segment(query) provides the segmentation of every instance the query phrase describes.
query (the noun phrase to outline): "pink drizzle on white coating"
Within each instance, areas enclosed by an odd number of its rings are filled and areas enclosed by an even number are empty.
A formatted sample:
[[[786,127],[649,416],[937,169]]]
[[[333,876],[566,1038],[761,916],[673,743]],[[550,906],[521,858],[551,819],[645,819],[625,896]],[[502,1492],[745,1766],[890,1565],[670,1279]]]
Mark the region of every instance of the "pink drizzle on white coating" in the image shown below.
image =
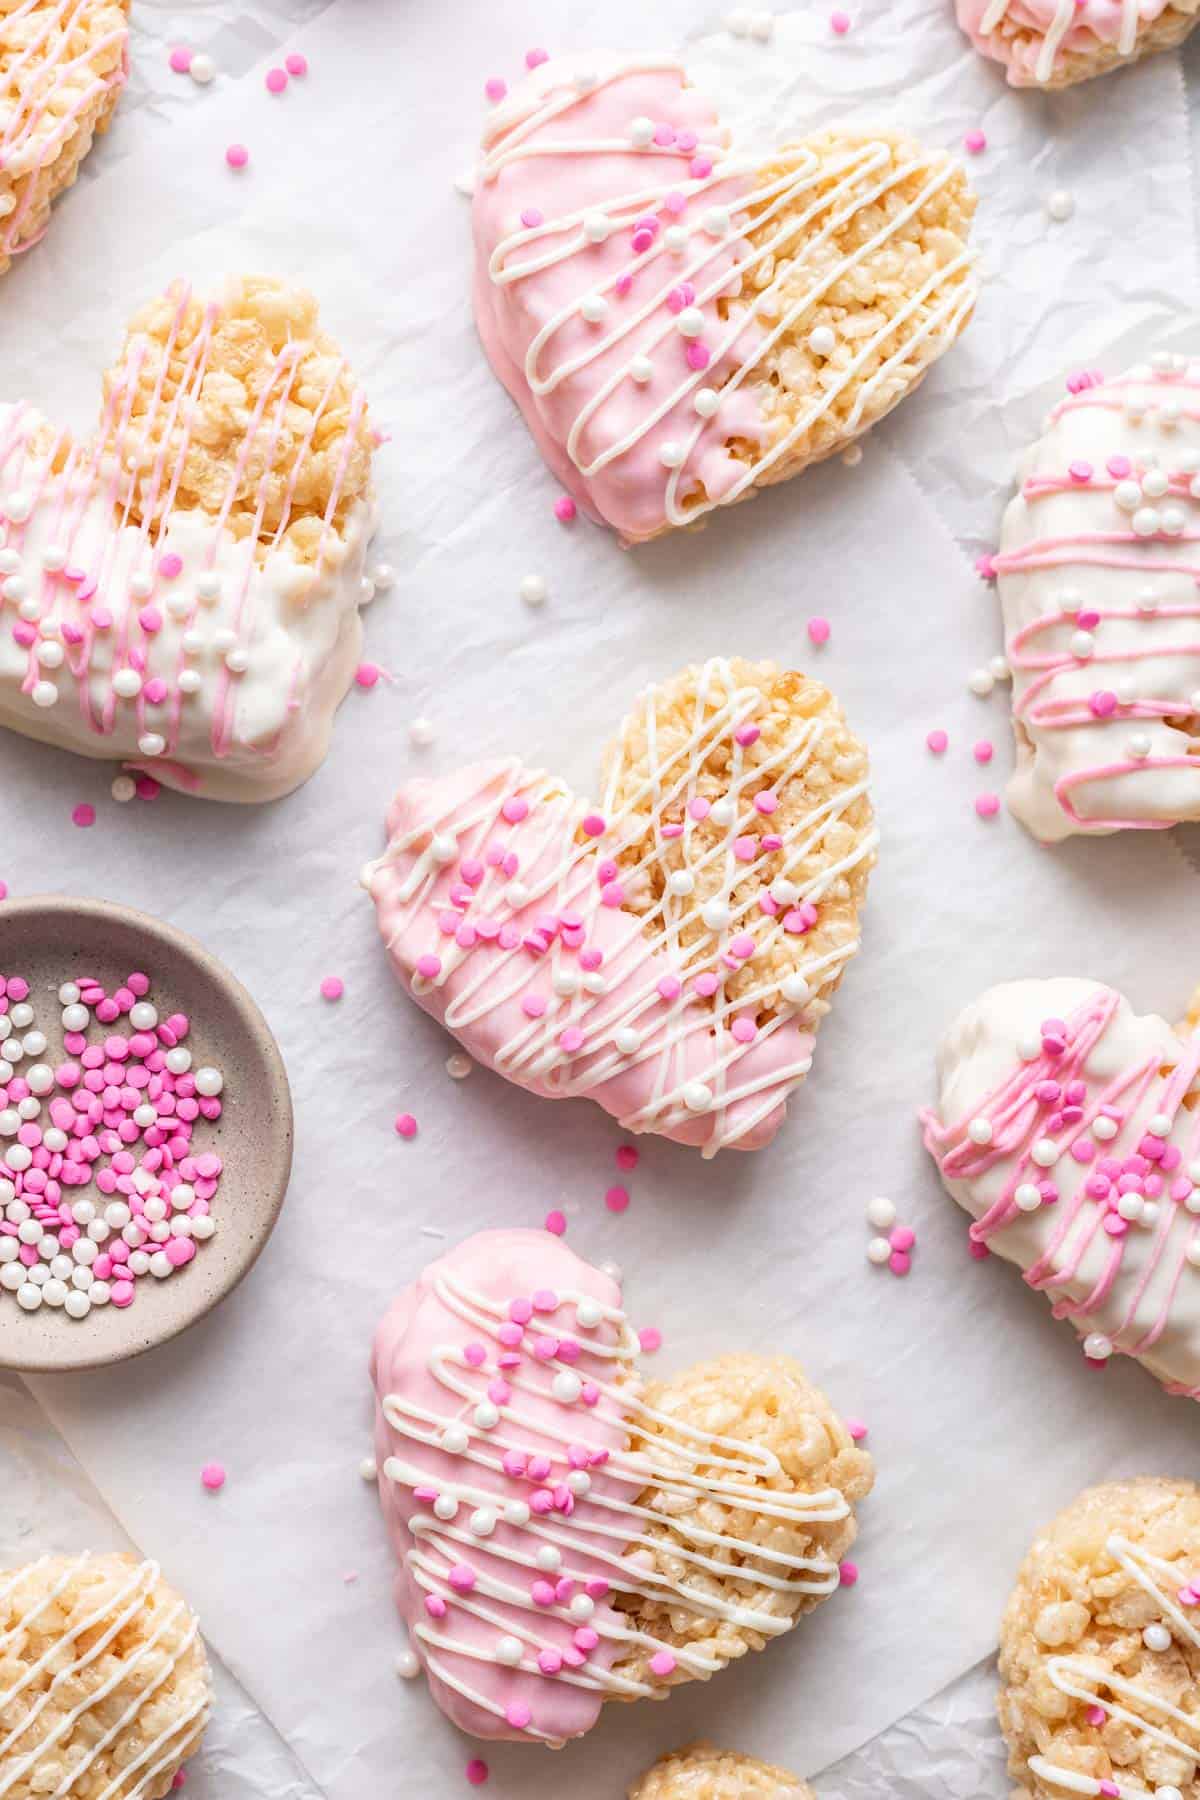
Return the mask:
[[[1110,384],[1090,375],[1073,378],[1072,391],[1050,413],[1043,436],[1028,454],[1021,488],[1006,512],[1000,551],[982,566],[998,578],[1012,675],[1019,765],[1009,791],[1013,811],[1045,841],[1082,832],[1167,828],[1182,818],[1200,817],[1200,740],[1187,727],[1200,717],[1200,532],[1195,523],[1195,502],[1200,493],[1200,366],[1167,357],[1164,367],[1140,369]]]
[[[476,322],[493,367],[518,402],[546,460],[583,508],[632,543],[736,500],[780,463],[882,347],[885,359],[858,394],[845,434],[854,436],[872,391],[927,338],[951,340],[974,300],[966,252],[947,262],[897,314],[863,341],[849,367],[827,383],[819,400],[785,431],[770,430],[756,386],[764,356],[823,296],[929,201],[954,173],[940,153],[892,167],[887,144],[858,142],[830,162],[802,145],[772,155],[792,166],[768,183],[758,179],[762,158],[732,157],[713,105],[687,85],[684,67],[670,58],[596,57],[585,73],[546,62],[489,116],[474,202]],[[783,291],[792,261],[916,172],[925,177],[920,194],[851,255],[834,260],[796,296]],[[739,233],[756,205],[755,231],[777,220],[777,228],[755,248]],[[943,287],[947,290],[922,326],[909,327],[910,316]],[[744,281],[763,264],[778,267],[762,290]],[[807,206],[803,199],[832,173],[839,179]]]
[[[762,703],[758,689],[737,689],[728,665],[716,660],[704,669],[694,734],[680,750],[660,760],[655,749],[653,688],[642,699],[652,772],[621,810],[615,800],[624,777],[622,756],[613,759],[604,803],[596,813],[553,778],[511,761],[480,765],[437,783],[413,782],[400,791],[388,817],[389,849],[365,874],[394,967],[418,1004],[441,1019],[471,1053],[521,1085],[548,1096],[588,1095],[632,1130],[656,1132],[715,1154],[722,1147],[758,1148],[775,1134],[791,1090],[811,1068],[813,1038],[797,1021],[807,1000],[857,950],[857,938],[813,956],[784,992],[771,977],[733,1004],[720,991],[726,972],[750,964],[782,934],[804,935],[828,887],[873,851],[876,834],[864,832],[846,858],[797,891],[787,906],[743,899],[721,924],[685,947],[680,934],[698,913],[695,895],[666,892],[655,909],[635,914],[622,904],[669,832],[690,841],[693,801],[704,758],[721,738],[732,741],[727,835],[689,865],[693,872],[719,867],[726,896],[747,871],[733,847],[755,818],[753,792],[799,773],[815,751],[825,725],[819,717],[803,722],[774,762],[747,763],[735,736]],[[863,781],[844,787],[780,835],[778,848],[765,855],[771,879],[786,878],[828,826],[867,790]],[[626,844],[643,840],[648,799],[654,820],[653,845],[636,869],[618,868]],[[755,1011],[767,1005],[779,1008],[760,1025]],[[603,830],[579,840],[585,819]],[[711,694],[718,704],[706,720],[703,706]],[[679,827],[666,823],[667,810],[683,817]],[[748,926],[760,933],[748,949]]]
[[[974,1217],[969,1239],[1018,1263],[1028,1285],[1051,1294],[1055,1318],[1070,1318],[1097,1360],[1117,1352],[1143,1360],[1171,1392],[1200,1400],[1200,1114],[1185,1105],[1200,1078],[1200,1038],[1183,1041],[1159,1019],[1136,1019],[1116,991],[1075,981],[1017,983],[990,991],[953,1026],[941,1050],[941,1106],[922,1112],[925,1142],[949,1191]]]
[[[622,1313],[618,1286],[546,1233],[512,1230],[476,1235],[436,1263],[397,1301],[380,1326],[371,1363],[377,1395],[376,1452],[384,1511],[400,1560],[396,1596],[440,1707],[463,1729],[485,1737],[528,1737],[555,1744],[590,1730],[606,1696],[645,1697],[678,1666],[705,1677],[723,1666],[697,1646],[672,1646],[638,1631],[612,1601],[621,1593],[652,1598],[700,1618],[732,1620],[769,1638],[790,1630],[794,1619],[760,1612],[690,1580],[721,1572],[729,1548],[746,1560],[756,1584],[793,1596],[827,1595],[839,1584],[836,1565],[688,1524],[688,1507],[680,1505],[672,1551],[681,1579],[654,1568],[645,1529],[662,1518],[639,1503],[650,1485],[680,1503],[711,1496],[755,1517],[795,1523],[833,1523],[848,1516],[848,1503],[835,1488],[808,1494],[754,1485],[782,1472],[772,1451],[664,1418],[640,1400],[634,1369],[638,1341]],[[630,1427],[640,1420],[669,1424],[643,1454],[629,1451]],[[639,1650],[649,1655],[652,1680],[644,1681],[613,1666]],[[718,1459],[719,1477],[697,1467]]]

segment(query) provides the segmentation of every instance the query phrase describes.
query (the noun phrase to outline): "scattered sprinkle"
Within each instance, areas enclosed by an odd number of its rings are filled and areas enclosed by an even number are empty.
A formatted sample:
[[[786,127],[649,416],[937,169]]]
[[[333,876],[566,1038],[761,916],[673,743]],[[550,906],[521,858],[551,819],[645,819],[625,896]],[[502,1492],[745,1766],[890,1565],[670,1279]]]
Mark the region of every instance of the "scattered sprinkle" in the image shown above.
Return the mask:
[[[294,77],[305,77],[309,71],[309,67],[307,59],[302,53],[293,52],[284,60],[287,73]]]
[[[610,1212],[619,1214],[626,1211],[630,1203],[630,1196],[627,1188],[622,1185],[613,1185],[606,1190],[605,1197],[605,1206]]]
[[[128,775],[123,774],[115,777],[111,784],[110,792],[113,800],[119,804],[125,804],[131,801],[136,795],[137,789],[135,781]]]
[[[809,620],[807,624],[807,632],[810,640],[814,646],[824,645],[830,637],[831,629],[829,622],[823,617],[818,616]]]
[[[246,167],[249,161],[249,150],[243,145],[234,143],[228,147],[225,154],[225,159],[229,167],[236,170]]]
[[[981,129],[975,128],[966,133],[963,140],[964,146],[969,154],[976,155],[980,154],[987,149],[987,139],[985,134]]]
[[[988,740],[980,740],[973,746],[973,755],[976,762],[982,765],[990,762],[994,754],[994,745]]]
[[[355,676],[355,681],[359,688],[366,690],[373,689],[378,683],[381,677],[381,671],[378,665],[365,661],[358,666]]]
[[[377,1480],[378,1472],[377,1463],[374,1456],[366,1456],[359,1462],[359,1477],[365,1482],[373,1482]]]
[[[949,741],[948,735],[945,730],[938,728],[928,733],[925,741],[928,749],[935,755],[942,755],[948,747]]]
[[[888,1266],[893,1274],[900,1277],[906,1276],[911,1268],[911,1259],[908,1253],[897,1251],[892,1253],[888,1260]]]
[[[487,79],[485,83],[485,94],[487,99],[494,104],[504,99],[508,91],[506,82],[500,77],[494,76]]]
[[[461,1052],[451,1054],[446,1060],[445,1067],[448,1074],[453,1080],[461,1080],[467,1078],[470,1074],[474,1065],[470,1057]]]
[[[830,26],[834,33],[840,36],[844,35],[850,30],[851,22],[849,15],[840,9],[836,9],[830,15]]]
[[[1071,218],[1074,211],[1074,197],[1068,190],[1060,189],[1050,193],[1045,202],[1045,210],[1051,221],[1064,222]]]
[[[411,722],[409,728],[409,740],[415,747],[422,748],[427,747],[434,741],[435,731],[432,721],[422,715]]]
[[[528,69],[532,70],[549,60],[549,54],[544,48],[532,48],[525,53],[525,64]]]
[[[209,85],[214,79],[217,71],[215,61],[210,55],[203,53],[197,53],[192,56],[189,69],[189,73],[193,81],[200,85]]]
[[[270,93],[277,95],[283,93],[288,85],[288,74],[284,68],[275,67],[268,71],[265,78],[265,86]]]
[[[988,792],[977,797],[974,804],[976,813],[981,819],[994,817],[1000,810],[1000,799],[998,795]]]
[[[843,1561],[839,1566],[839,1579],[842,1586],[850,1587],[855,1585],[859,1579],[859,1568],[853,1561]]]
[[[853,1441],[860,1442],[868,1436],[868,1428],[865,1422],[856,1417],[846,1418],[845,1425]]]
[[[640,1347],[645,1353],[653,1353],[661,1347],[662,1335],[658,1328],[652,1327],[639,1329],[638,1335]]]
[[[869,1201],[866,1210],[867,1221],[877,1231],[888,1231],[895,1226],[897,1214],[894,1203],[886,1196],[876,1196]]]
[[[173,72],[183,74],[190,73],[193,60],[193,52],[187,46],[177,46],[171,50],[169,58],[169,65]]]
[[[544,604],[548,593],[547,583],[542,576],[533,573],[525,576],[521,581],[519,589],[520,597],[525,604],[531,607],[539,607]]]
[[[345,990],[344,983],[341,978],[334,976],[327,976],[320,982],[320,992],[323,998],[328,1001],[336,1001],[342,998]]]
[[[544,1226],[547,1232],[560,1237],[565,1234],[567,1226],[565,1215],[560,1210],[552,1210],[545,1217]]]
[[[95,807],[89,803],[80,803],[74,807],[71,815],[73,824],[79,828],[90,828],[96,823],[96,814]]]
[[[615,1155],[616,1166],[624,1171],[632,1171],[639,1165],[640,1153],[636,1146],[624,1144],[617,1148]]]
[[[219,1492],[225,1484],[227,1478],[226,1471],[223,1465],[217,1462],[205,1464],[201,1471],[201,1478],[202,1484],[209,1492]]]
[[[567,523],[575,519],[577,512],[576,503],[569,495],[561,495],[554,503],[554,515],[560,522]]]
[[[410,1113],[405,1112],[398,1115],[395,1121],[395,1132],[404,1139],[409,1140],[417,1135],[418,1127],[416,1118]]]

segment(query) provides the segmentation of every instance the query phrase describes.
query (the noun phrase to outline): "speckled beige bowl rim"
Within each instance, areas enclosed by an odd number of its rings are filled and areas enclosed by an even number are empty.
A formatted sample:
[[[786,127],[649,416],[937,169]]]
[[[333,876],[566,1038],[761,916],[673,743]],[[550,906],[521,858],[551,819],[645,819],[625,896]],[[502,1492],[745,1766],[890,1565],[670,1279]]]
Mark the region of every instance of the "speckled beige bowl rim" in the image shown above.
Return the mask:
[[[0,957],[3,961],[4,926],[18,918],[25,924],[49,917],[74,921],[102,945],[105,928],[115,922],[185,963],[213,988],[214,995],[246,1037],[273,1105],[265,1112],[271,1124],[271,1152],[277,1171],[259,1208],[260,1220],[255,1239],[231,1262],[222,1283],[210,1291],[189,1294],[186,1280],[162,1285],[173,1301],[168,1313],[148,1335],[143,1332],[136,1304],[118,1316],[129,1325],[127,1341],[87,1353],[87,1322],[70,1321],[57,1313],[28,1319],[29,1325],[51,1325],[35,1351],[13,1358],[0,1349],[0,1368],[22,1374],[75,1373],[125,1362],[175,1338],[210,1313],[240,1284],[262,1254],[277,1222],[289,1187],[294,1149],[294,1113],[289,1078],[278,1044],[258,1005],[240,981],[196,939],[166,921],[119,902],[47,892],[0,900]]]

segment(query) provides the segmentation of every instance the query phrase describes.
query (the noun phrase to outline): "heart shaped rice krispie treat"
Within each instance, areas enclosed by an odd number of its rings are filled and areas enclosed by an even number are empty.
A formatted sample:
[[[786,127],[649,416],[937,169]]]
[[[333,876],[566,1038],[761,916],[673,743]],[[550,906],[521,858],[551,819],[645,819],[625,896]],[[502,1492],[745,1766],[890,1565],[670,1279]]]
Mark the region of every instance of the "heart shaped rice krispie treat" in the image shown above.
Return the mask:
[[[548,1233],[522,1230],[480,1233],[435,1262],[394,1304],[378,1328],[370,1370],[377,1395],[376,1456],[384,1515],[399,1558],[396,1598],[435,1701],[455,1724],[474,1735],[558,1745],[591,1729],[605,1701],[663,1697],[679,1683],[704,1679],[784,1633],[839,1586],[839,1564],[857,1535],[853,1506],[871,1490],[874,1464],[797,1365],[785,1356],[727,1355],[668,1381],[648,1381],[637,1370],[639,1341],[622,1312],[620,1286]]]
[[[183,1763],[198,1748],[209,1717],[212,1696],[210,1672],[195,1615],[162,1578],[157,1565],[120,1554],[45,1557],[24,1569],[0,1572],[0,1793],[8,1800],[45,1800],[57,1794],[75,1800],[161,1800],[172,1788]]]
[[[629,1789],[629,1800],[816,1800],[812,1789],[789,1772],[739,1753],[726,1751],[702,1742],[663,1756]]]
[[[104,405],[97,434],[78,441],[26,404],[0,404],[0,725],[95,758],[115,759],[185,792],[223,799],[264,800],[289,792],[311,774],[325,754],[337,705],[350,685],[360,652],[364,557],[374,522],[371,468],[374,440],[363,395],[335,344],[320,331],[312,297],[281,282],[243,277],[207,303],[180,282],[134,317],[120,361],[104,377]]]
[[[735,149],[714,105],[690,85],[684,65],[672,57],[609,55],[545,62],[489,115],[474,188],[475,318],[492,367],[520,406],[547,463],[583,509],[634,543],[686,524],[844,448],[903,398],[960,332],[973,310],[976,288],[967,238],[975,201],[958,166],[897,132],[827,131],[771,152]]]
[[[828,690],[803,675],[719,658],[644,693],[605,756],[602,801],[595,807],[575,797],[561,780],[511,759],[474,766],[437,781],[411,781],[399,791],[388,815],[389,848],[364,875],[394,968],[413,999],[450,1029],[472,1055],[523,1087],[552,1098],[588,1094],[631,1131],[651,1131],[715,1154],[722,1146],[756,1149],[775,1136],[789,1095],[811,1067],[813,1033],[859,941],[858,918],[877,841],[867,789],[867,757]]]
[[[14,257],[37,242],[45,232],[54,199],[73,184],[97,133],[106,131],[127,78],[128,0],[0,0],[0,275],[8,270]]]
[[[1174,47],[1187,37],[1200,17],[1200,0],[956,0],[958,22],[978,52],[1004,65],[1010,86],[1058,89],[1098,76],[1152,53]]]
[[[1200,1490],[1190,1481],[1145,1477],[1100,1485],[1082,1493],[1035,1542],[1021,1569],[1001,1626],[999,1718],[1010,1752],[1009,1771],[1020,1785],[1014,1800],[1065,1800],[1069,1795],[1104,1796],[1108,1800],[1200,1800]]]
[[[1007,795],[1014,814],[1043,842],[1078,834],[1161,828],[1200,817],[1200,641],[1196,546],[1200,539],[1200,363],[1164,353],[1111,382],[1091,371],[1074,374],[1021,465],[1018,491],[1006,510],[998,553],[981,560],[982,573],[997,578],[1012,674],[1017,764]]]
[[[1093,1364],[1117,1354],[1136,1356],[1172,1392],[1200,1399],[1200,1047],[1193,1020],[1176,1030],[1156,1015],[1137,1016],[1121,994],[1092,980],[1064,979],[1017,981],[992,988],[959,1016],[943,1040],[938,1059],[940,1098],[923,1116],[925,1140],[950,1194],[973,1217],[969,1238],[975,1254],[995,1252],[1020,1266],[1028,1285],[1049,1293],[1056,1317],[1071,1319]]]

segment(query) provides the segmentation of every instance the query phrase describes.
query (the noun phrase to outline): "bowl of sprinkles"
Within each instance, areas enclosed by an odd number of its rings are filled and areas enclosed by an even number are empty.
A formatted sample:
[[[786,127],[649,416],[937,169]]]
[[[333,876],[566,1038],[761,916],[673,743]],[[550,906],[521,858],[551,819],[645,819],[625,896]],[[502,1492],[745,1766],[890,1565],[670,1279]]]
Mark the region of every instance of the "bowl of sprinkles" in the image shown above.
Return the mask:
[[[258,1007],[240,983],[195,941],[164,922],[110,902],[36,895],[0,903],[0,1367],[35,1372],[78,1370],[122,1361],[171,1338],[209,1312],[248,1272],[266,1244],[286,1195],[292,1162],[293,1114],[287,1074],[277,1045]]]

